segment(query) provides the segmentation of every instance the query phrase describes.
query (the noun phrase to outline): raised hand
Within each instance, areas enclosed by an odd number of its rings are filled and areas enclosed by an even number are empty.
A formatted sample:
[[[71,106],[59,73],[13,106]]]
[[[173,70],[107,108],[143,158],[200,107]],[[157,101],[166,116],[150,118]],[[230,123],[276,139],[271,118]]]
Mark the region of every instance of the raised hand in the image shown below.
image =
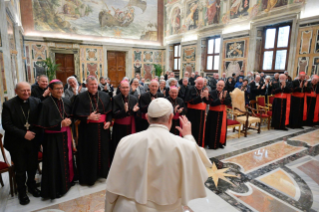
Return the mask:
[[[137,112],[139,110],[138,103],[133,107],[133,112]]]
[[[181,108],[179,108],[177,112],[180,114],[183,112],[183,107]]]
[[[182,136],[191,135],[192,135],[192,131],[191,122],[185,117],[187,116],[182,115],[184,116],[180,116],[179,119],[182,127],[176,126],[176,129],[179,130],[179,131]]]
[[[44,91],[43,96],[44,97],[48,96],[50,92],[49,88],[48,88]]]

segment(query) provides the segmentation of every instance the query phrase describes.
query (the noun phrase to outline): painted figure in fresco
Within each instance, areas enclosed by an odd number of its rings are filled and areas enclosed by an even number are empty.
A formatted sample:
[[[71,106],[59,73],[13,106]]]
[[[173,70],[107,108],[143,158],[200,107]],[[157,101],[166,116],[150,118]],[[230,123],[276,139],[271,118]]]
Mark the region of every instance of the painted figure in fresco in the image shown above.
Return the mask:
[[[278,0],[268,0],[267,3],[267,8],[263,11],[268,12],[275,7],[276,4]]]
[[[151,74],[152,65],[144,65],[145,71],[145,75],[144,76],[145,80],[152,80],[152,72]]]
[[[189,30],[196,28],[196,24],[197,18],[195,16],[196,11],[197,13],[198,4],[196,3],[192,3],[189,8],[189,13],[187,17],[186,18],[185,22],[188,27]]]
[[[181,24],[180,9],[181,8],[175,8],[174,11],[172,20],[171,25],[172,23],[172,34],[174,34],[178,33],[179,28],[180,30]]]
[[[306,68],[308,64],[308,62],[306,58],[307,57],[302,57],[300,61],[299,62],[299,73],[302,72],[307,72]]]
[[[219,23],[220,15],[220,0],[207,0],[206,4],[207,8],[206,17],[207,17],[208,25],[212,24],[213,23]]]
[[[230,8],[230,12],[233,14],[236,14],[242,10],[243,8],[241,7],[242,1],[243,0],[233,0],[231,1],[232,3]]]

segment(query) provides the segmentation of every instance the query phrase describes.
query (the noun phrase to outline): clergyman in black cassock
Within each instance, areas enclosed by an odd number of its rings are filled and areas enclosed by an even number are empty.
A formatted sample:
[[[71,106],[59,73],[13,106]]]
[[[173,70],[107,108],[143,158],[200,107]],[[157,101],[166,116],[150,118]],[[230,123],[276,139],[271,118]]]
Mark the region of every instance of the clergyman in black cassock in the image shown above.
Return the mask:
[[[292,81],[292,86],[293,92],[291,95],[291,105],[290,114],[289,127],[292,128],[302,128],[303,122],[303,117],[305,94],[306,93],[310,92],[308,89],[307,85],[308,83],[305,79],[305,73],[300,71],[299,75],[299,79]]]
[[[43,159],[41,189],[41,196],[44,198],[48,198],[53,199],[58,198],[65,194],[69,189],[73,180],[74,175],[73,154],[71,128],[70,129],[71,121],[70,117],[72,109],[70,100],[66,98],[62,98],[63,90],[63,83],[58,80],[51,80],[49,87],[52,95],[41,102],[40,113],[38,124],[38,126],[45,129],[44,133],[43,148]]]
[[[50,91],[49,93],[48,82],[48,77],[44,75],[41,75],[38,80],[38,85],[33,87],[32,89],[31,96],[38,98],[42,101],[49,96]]]
[[[204,81],[203,78],[199,77],[196,79],[195,86],[191,87],[186,98],[185,103],[187,103],[187,117],[192,124],[192,134],[197,142],[199,146],[202,146],[204,139],[206,114],[207,105],[209,97],[209,93],[208,90],[202,90],[204,85]]]
[[[308,83],[308,90],[311,92],[305,94],[307,99],[306,104],[307,107],[305,108],[304,115],[305,122],[304,124],[308,126],[312,126],[316,124],[318,122],[319,116],[319,78],[317,75],[313,75],[312,78],[311,83]]]
[[[74,103],[73,110],[73,117],[81,121],[78,127],[79,136],[77,150],[77,165],[80,185],[81,184],[93,185],[98,178],[105,178],[107,177],[110,165],[110,129],[109,129],[112,118],[112,103],[108,94],[104,92],[98,91],[97,79],[94,77],[89,77],[87,85],[88,91],[79,94]]]
[[[279,76],[280,82],[278,83],[273,84],[273,87],[272,92],[275,96],[272,107],[272,121],[271,126],[276,129],[287,130],[285,126],[289,125],[290,108],[291,102],[290,104],[290,99],[292,88],[292,86],[290,82],[286,82],[286,77],[283,73]]]
[[[157,92],[159,87],[159,83],[155,80],[152,80],[149,86],[150,91],[145,93],[140,96],[139,102],[140,114],[141,118],[137,127],[137,132],[139,132],[147,129],[149,125],[148,121],[146,119],[145,114],[147,113],[147,109],[152,100],[157,98],[159,97],[163,97],[165,96],[161,93]]]
[[[227,91],[223,91],[224,87],[224,82],[220,80],[217,84],[216,90],[210,91],[209,102],[210,106],[209,111],[207,117],[205,137],[205,146],[209,146],[209,149],[214,149],[223,148],[223,146],[226,146],[227,130],[227,117],[226,106],[231,104],[231,100],[230,96]]]
[[[138,104],[138,99],[134,96],[129,94],[130,88],[129,83],[122,80],[120,90],[121,88],[121,93],[117,95],[113,98],[113,114],[114,122],[112,134],[112,150],[111,157],[113,158],[116,148],[120,140],[124,137],[128,135],[132,134],[136,132],[136,128],[135,117],[136,113],[139,109]]]
[[[33,196],[40,197],[40,192],[36,187],[35,176],[37,168],[39,144],[38,138],[39,134],[39,129],[35,127],[38,119],[38,113],[40,100],[31,96],[31,91],[30,84],[23,82],[17,83],[16,90],[17,96],[11,99],[3,104],[2,119],[2,126],[5,131],[4,140],[4,146],[10,153],[15,169],[17,188],[19,195],[20,204],[24,205],[29,203],[30,201],[26,193],[26,184],[28,187],[28,191],[33,194]],[[25,177],[27,172],[27,178]]]
[[[174,112],[174,116],[172,122],[172,126],[170,130],[170,132],[176,135],[180,135],[180,133],[178,129],[176,129],[176,126],[180,126],[180,122],[179,117],[182,115],[184,115],[187,109],[184,103],[183,99],[179,98],[178,95],[178,88],[174,86],[175,87],[170,87],[169,96],[167,97],[168,101],[172,104]]]
[[[182,99],[184,100],[182,101],[185,101],[188,91],[190,88],[190,86],[187,78],[183,78],[183,80],[179,90],[178,97]]]

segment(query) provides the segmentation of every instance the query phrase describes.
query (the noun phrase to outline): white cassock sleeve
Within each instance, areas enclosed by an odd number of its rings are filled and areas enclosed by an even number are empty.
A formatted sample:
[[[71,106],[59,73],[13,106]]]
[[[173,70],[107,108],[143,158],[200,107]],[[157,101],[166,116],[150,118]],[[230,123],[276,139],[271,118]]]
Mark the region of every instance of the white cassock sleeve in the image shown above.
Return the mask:
[[[207,155],[205,149],[197,145],[196,146],[196,147],[202,161],[206,167],[212,167],[212,164]],[[191,135],[187,135],[182,138],[184,138],[188,140],[193,141],[195,144],[196,142],[193,136]]]

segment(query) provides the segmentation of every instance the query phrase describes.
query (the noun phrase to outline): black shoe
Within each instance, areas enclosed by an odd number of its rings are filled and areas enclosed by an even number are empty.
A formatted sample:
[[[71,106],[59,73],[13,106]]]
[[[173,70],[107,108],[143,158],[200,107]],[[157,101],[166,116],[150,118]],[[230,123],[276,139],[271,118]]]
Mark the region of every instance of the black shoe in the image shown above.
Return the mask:
[[[30,193],[35,197],[40,197],[41,194],[40,190],[35,187],[28,187],[28,192]]]
[[[285,128],[281,130],[288,131],[288,128]]]
[[[27,193],[23,193],[18,195],[19,201],[20,204],[22,205],[26,205],[31,202],[30,201],[29,197],[25,194]]]

